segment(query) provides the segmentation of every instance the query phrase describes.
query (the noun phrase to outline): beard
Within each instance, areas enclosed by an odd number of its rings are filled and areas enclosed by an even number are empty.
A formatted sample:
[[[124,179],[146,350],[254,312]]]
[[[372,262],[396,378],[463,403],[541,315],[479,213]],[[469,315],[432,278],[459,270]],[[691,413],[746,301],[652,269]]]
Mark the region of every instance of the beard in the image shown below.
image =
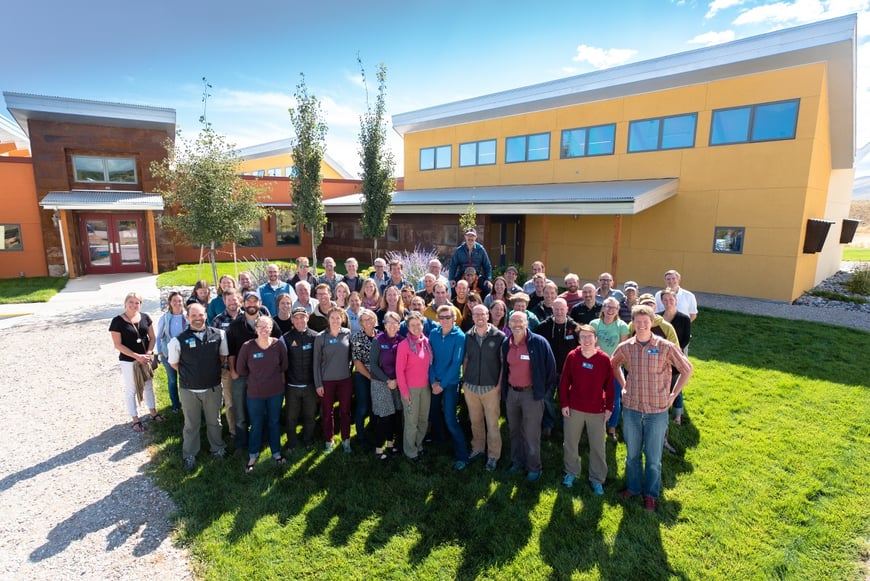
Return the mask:
[[[251,315],[255,315],[259,313],[259,306],[246,306],[245,309],[246,314]]]

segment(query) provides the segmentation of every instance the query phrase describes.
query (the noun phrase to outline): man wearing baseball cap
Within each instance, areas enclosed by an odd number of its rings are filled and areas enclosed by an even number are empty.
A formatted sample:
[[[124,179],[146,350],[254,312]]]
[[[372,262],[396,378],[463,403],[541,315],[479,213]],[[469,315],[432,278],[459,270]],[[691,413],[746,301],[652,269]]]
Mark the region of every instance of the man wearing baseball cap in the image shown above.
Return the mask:
[[[458,246],[454,252],[451,262],[450,277],[451,283],[454,284],[463,277],[465,270],[470,267],[474,268],[478,276],[478,284],[491,289],[492,271],[491,263],[485,248],[477,241],[477,231],[473,228],[468,228],[465,233],[465,243]]]

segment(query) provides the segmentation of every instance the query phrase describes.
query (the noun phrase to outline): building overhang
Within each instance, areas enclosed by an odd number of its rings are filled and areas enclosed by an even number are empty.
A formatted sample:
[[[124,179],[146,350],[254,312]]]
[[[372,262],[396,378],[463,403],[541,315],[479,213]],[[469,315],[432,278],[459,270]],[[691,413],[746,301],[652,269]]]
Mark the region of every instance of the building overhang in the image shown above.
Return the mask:
[[[104,211],[143,211],[147,210],[160,211],[164,210],[164,203],[161,195],[152,193],[125,191],[95,190],[75,190],[71,191],[51,191],[39,203],[40,207],[52,210],[81,210]]]
[[[174,137],[176,125],[176,114],[175,109],[49,96],[36,95],[4,91],[3,95],[8,109],[25,134],[29,136],[29,120],[35,120],[66,123],[75,123],[138,129],[154,129],[161,130]]]
[[[292,152],[295,140],[291,138],[284,139],[258,144],[237,149],[235,153],[242,161],[252,160],[288,154],[292,157]],[[345,179],[357,179],[349,172],[336,160],[326,153],[324,153],[324,162]]]
[[[507,117],[677,88],[818,63],[825,63],[827,71],[832,166],[836,169],[853,168],[855,149],[857,42],[857,16],[852,15],[776,31],[730,42],[594,72],[394,115],[391,122],[399,135]]]
[[[391,212],[395,214],[462,214],[466,212],[469,204],[473,202],[476,213],[481,215],[504,214],[547,215],[635,215],[668,199],[677,193],[679,182],[676,178],[661,179],[563,183],[557,184],[523,185],[397,191],[392,193]],[[361,214],[362,194],[353,194],[323,201],[327,214]]]

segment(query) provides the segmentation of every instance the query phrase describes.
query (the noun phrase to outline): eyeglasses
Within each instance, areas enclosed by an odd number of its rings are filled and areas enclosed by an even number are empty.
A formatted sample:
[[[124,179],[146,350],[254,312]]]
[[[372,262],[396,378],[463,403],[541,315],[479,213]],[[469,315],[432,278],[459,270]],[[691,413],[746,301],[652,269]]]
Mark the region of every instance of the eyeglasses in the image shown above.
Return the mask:
[[[603,306],[603,309],[608,310],[613,310],[617,309],[617,307],[612,305],[607,305]]]
[[[598,280],[601,282],[612,282],[613,280],[614,279],[604,278],[599,278]]]
[[[438,316],[439,320],[452,320],[453,318],[453,316]]]

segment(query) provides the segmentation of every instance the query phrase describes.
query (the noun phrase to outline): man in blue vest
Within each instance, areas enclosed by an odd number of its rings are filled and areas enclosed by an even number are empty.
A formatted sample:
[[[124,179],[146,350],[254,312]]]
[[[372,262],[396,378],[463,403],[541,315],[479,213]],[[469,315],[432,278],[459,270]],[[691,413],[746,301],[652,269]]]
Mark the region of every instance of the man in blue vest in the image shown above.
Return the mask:
[[[206,309],[200,303],[192,303],[188,309],[189,328],[170,340],[168,347],[168,360],[171,366],[179,372],[179,392],[184,418],[182,449],[184,469],[189,472],[195,468],[197,455],[200,450],[200,427],[203,414],[205,415],[207,437],[212,455],[220,459],[225,456],[225,444],[223,440],[220,418],[222,398],[221,371],[228,352],[228,348],[224,331],[206,326]]]

